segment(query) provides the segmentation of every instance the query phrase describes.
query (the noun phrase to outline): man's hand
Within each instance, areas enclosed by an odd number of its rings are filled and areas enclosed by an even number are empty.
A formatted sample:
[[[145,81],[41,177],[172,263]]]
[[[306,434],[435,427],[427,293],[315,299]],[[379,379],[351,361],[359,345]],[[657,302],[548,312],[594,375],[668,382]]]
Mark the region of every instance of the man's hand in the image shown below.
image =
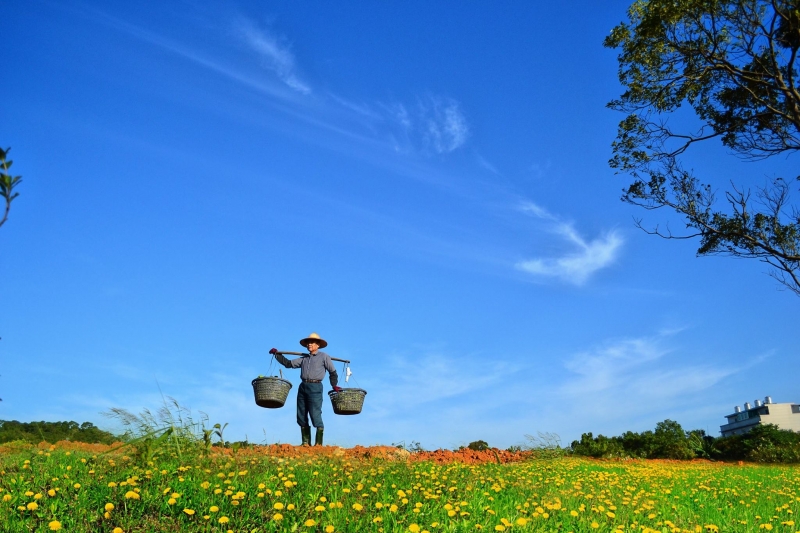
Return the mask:
[[[338,393],[339,392],[343,389],[342,388],[338,386],[333,386],[333,390]]]
[[[271,348],[269,351],[269,353],[274,355],[278,353],[278,350],[275,348]]]

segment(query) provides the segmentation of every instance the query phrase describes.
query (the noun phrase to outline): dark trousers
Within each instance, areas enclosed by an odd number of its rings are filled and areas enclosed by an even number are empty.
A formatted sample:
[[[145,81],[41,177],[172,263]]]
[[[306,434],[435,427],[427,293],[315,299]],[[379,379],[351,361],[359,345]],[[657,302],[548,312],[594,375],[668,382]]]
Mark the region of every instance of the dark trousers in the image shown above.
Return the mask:
[[[311,383],[301,382],[297,395],[297,422],[300,427],[309,427],[308,416],[310,415],[312,425],[316,428],[323,428],[324,426],[322,419],[321,412],[323,397],[322,393],[323,389],[322,383]]]

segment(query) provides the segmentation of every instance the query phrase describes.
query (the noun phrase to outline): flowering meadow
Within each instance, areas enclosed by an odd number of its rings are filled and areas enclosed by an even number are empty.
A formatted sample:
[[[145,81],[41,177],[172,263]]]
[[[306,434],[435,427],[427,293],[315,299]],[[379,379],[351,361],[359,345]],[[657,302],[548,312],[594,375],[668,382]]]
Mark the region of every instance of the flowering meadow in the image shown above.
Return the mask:
[[[800,532],[794,516],[800,511],[800,468],[699,462],[635,461],[600,461],[574,458],[478,463],[419,461],[412,457],[353,457],[330,446],[336,453],[283,456],[270,447],[253,447],[178,457],[176,453],[154,455],[148,462],[125,455],[126,447],[111,452],[107,446],[68,444],[0,448],[0,532],[52,531],[125,533],[166,531],[239,532],[402,532],[421,533],[494,531],[591,532]]]

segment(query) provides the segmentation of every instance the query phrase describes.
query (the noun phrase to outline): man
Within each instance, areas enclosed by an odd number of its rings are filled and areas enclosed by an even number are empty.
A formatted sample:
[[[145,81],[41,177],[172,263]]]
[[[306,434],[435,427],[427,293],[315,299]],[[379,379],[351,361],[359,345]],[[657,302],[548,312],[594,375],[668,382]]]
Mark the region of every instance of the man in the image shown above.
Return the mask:
[[[308,420],[310,414],[311,422],[316,429],[315,446],[323,445],[323,435],[324,427],[321,415],[321,410],[323,399],[323,392],[322,380],[328,370],[331,387],[337,392],[341,390],[337,385],[338,381],[338,376],[331,359],[328,354],[319,350],[326,347],[328,343],[316,333],[311,333],[308,337],[300,340],[300,344],[308,350],[309,354],[290,360],[285,357],[275,347],[270,350],[278,362],[287,368],[301,368],[301,382],[297,395],[297,422],[301,429],[302,446],[310,446],[311,431]]]

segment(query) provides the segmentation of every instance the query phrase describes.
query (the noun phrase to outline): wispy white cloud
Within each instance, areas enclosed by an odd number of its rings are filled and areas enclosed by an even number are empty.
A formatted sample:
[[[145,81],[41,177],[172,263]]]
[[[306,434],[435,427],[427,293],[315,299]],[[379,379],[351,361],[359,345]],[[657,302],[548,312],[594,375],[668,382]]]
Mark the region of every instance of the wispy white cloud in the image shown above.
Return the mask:
[[[455,99],[433,95],[418,99],[415,104],[402,103],[354,102],[343,96],[328,92],[309,99],[314,89],[302,76],[290,43],[286,38],[243,17],[228,20],[226,24],[235,42],[244,46],[250,54],[255,53],[261,60],[262,72],[255,73],[237,61],[223,59],[231,43],[224,40],[207,47],[190,46],[101,12],[95,15],[105,23],[145,42],[150,43],[266,96],[271,107],[285,114],[304,126],[296,128],[299,135],[309,136],[306,125],[311,125],[323,132],[332,132],[337,135],[318,135],[312,139],[323,146],[340,146],[341,142],[355,142],[362,148],[360,154],[365,158],[407,174],[407,166],[415,156],[430,154],[447,154],[463,146],[469,138],[470,130],[460,104]],[[428,181],[431,171],[413,168],[414,175]],[[248,120],[260,121],[261,113],[246,116]],[[270,127],[285,127],[283,122],[269,121]],[[410,158],[395,158],[397,154],[414,156]],[[261,75],[265,69],[271,76]]]
[[[542,219],[549,220],[557,220],[555,216],[548,212],[546,209],[535,203],[530,201],[525,201],[520,204],[519,210],[523,212]]]
[[[415,106],[400,102],[380,105],[385,115],[385,121],[391,132],[390,136],[395,140],[395,150],[402,152],[448,154],[462,147],[469,140],[470,128],[458,101],[451,98],[430,96],[419,99]]]
[[[468,365],[463,365],[463,358],[457,359],[440,350],[429,350],[420,354],[414,359],[398,356],[393,358],[390,366],[386,368],[386,375],[381,377],[385,378],[383,395],[391,399],[392,404],[383,406],[388,409],[400,409],[404,411],[411,407],[423,405],[436,405],[443,401],[479,390],[488,388],[500,382],[506,374],[501,365],[496,365],[484,372],[477,373]]]
[[[559,386],[557,393],[565,403],[582,412],[584,418],[593,414],[605,420],[619,418],[621,405],[625,416],[631,417],[672,406],[687,405],[696,401],[724,379],[741,371],[748,365],[721,364],[711,358],[698,358],[702,363],[687,363],[689,355],[677,347],[673,339],[678,331],[667,331],[654,335],[612,340],[573,355],[565,361],[564,366],[570,376]]]
[[[579,286],[585,284],[595,272],[614,263],[624,242],[623,238],[615,231],[610,231],[592,240],[588,241],[576,231],[572,224],[562,221],[556,216],[537,204],[528,201],[521,204],[518,209],[525,213],[553,223],[552,231],[563,238],[564,242],[576,250],[558,257],[543,257],[530,259],[518,262],[515,268],[536,276],[554,278]]]
[[[552,166],[552,161],[548,160],[543,163],[534,163],[530,165],[529,169],[528,169],[531,175],[538,179],[544,178],[549,172]]]
[[[465,143],[469,135],[469,127],[458,102],[451,99],[430,98],[426,103],[421,104],[421,113],[423,124],[423,138],[427,146],[440,154],[454,151]]]
[[[479,154],[475,155],[477,161],[479,165],[487,170],[491,173],[495,175],[499,175],[501,174],[495,165],[490,162],[485,158]]]
[[[303,94],[311,94],[311,88],[298,74],[294,55],[286,41],[268,30],[256,28],[250,20],[240,19],[236,23],[237,32],[246,44],[259,55],[265,68],[271,71],[284,83],[289,87]]]

